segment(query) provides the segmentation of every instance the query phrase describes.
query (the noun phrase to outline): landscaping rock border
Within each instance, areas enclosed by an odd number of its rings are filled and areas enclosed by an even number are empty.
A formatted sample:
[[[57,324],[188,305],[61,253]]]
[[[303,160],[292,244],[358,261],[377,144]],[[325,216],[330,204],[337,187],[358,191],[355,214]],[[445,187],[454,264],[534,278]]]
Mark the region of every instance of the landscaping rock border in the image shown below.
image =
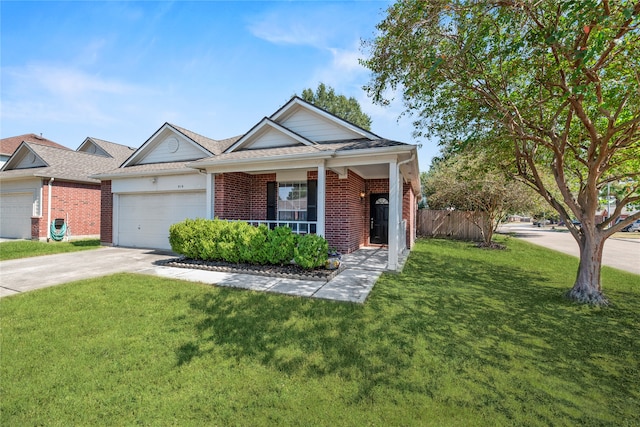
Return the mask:
[[[270,277],[274,277],[298,280],[309,280],[327,282],[346,269],[345,265],[341,264],[338,269],[332,270],[323,269],[305,270],[294,264],[280,266],[278,265],[264,265],[242,264],[197,260],[186,258],[173,258],[158,262],[158,264],[171,267],[194,269],[231,273],[248,274]]]

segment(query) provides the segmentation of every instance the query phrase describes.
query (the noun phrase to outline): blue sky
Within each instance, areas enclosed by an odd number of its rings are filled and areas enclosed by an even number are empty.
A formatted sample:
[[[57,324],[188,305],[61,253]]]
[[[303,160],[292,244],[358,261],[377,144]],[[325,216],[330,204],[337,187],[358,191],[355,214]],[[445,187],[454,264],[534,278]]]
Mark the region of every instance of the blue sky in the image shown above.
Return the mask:
[[[361,56],[360,40],[374,37],[376,24],[384,18],[389,2],[239,2],[208,1],[192,2],[60,2],[2,1],[0,5],[1,23],[1,108],[0,137],[5,137],[34,132],[75,150],[88,135],[138,148],[166,121],[215,139],[243,134],[264,117],[272,114],[294,94],[322,82],[335,88],[338,93],[357,98],[364,111],[372,117],[372,131],[386,138],[421,145],[419,156],[421,170],[426,171],[431,159],[439,150],[434,142],[412,139],[411,117],[398,118],[403,108],[399,100],[388,107],[374,106],[361,88],[369,81],[369,72],[358,64]]]

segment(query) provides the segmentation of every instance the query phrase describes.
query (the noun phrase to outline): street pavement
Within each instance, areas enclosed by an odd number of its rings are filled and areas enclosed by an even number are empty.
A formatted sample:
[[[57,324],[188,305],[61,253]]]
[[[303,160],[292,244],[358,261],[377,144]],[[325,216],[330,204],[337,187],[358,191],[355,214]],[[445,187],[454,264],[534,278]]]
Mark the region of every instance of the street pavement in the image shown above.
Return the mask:
[[[551,226],[541,227],[534,226],[529,223],[510,223],[501,226],[497,231],[501,233],[513,233],[514,237],[551,249],[577,257],[579,257],[579,246],[571,234],[565,229],[555,229]],[[615,268],[637,274],[640,274],[640,239],[636,238],[630,238],[621,237],[609,238],[605,243],[603,254],[603,265]]]

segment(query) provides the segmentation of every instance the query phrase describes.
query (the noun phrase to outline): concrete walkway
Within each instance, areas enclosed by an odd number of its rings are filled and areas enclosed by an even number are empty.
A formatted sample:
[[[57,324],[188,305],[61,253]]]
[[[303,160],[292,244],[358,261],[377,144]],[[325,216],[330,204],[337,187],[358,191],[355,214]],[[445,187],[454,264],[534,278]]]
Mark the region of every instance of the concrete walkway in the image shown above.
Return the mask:
[[[166,253],[137,249],[104,247],[99,249],[65,254],[52,255],[0,262],[0,297],[83,279],[103,276],[120,272],[131,272],[217,285],[306,297],[360,303],[364,303],[378,278],[387,267],[387,248],[364,248],[342,257],[346,269],[329,282],[264,277],[246,274],[226,273],[162,266],[156,263],[174,256]],[[401,257],[401,263],[405,262],[407,253]]]
[[[535,227],[531,224],[510,223],[501,226],[498,231],[501,233],[511,233],[517,238],[542,246],[577,257],[579,257],[579,248],[576,241],[568,231],[555,229],[549,226],[545,227]],[[608,266],[640,275],[640,239],[613,237],[606,240],[604,248],[602,264]]]

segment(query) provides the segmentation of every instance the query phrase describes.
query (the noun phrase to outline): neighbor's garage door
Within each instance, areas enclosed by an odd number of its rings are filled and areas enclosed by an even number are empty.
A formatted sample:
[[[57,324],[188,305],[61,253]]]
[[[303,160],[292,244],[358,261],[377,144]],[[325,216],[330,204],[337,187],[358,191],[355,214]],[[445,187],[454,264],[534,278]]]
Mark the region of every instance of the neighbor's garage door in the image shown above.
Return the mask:
[[[7,238],[16,238],[31,239],[31,218],[33,214],[33,193],[5,193],[0,195],[0,237]]]
[[[191,193],[168,193],[150,194],[120,195],[118,203],[118,246],[166,249],[170,249],[169,239],[169,229],[170,225],[181,221],[187,218],[204,218],[206,214],[205,202],[206,197],[204,192],[195,192]]]

